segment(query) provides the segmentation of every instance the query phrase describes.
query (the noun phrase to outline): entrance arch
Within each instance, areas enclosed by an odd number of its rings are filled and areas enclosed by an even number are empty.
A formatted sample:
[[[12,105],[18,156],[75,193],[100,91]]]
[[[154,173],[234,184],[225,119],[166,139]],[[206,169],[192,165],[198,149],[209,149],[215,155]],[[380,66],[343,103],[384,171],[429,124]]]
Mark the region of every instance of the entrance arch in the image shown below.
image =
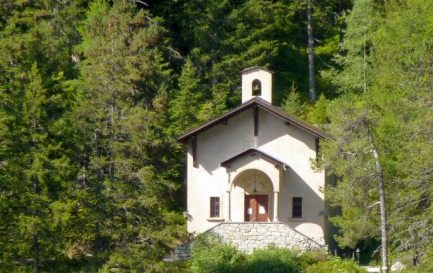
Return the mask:
[[[273,197],[273,187],[272,182],[268,175],[261,171],[256,169],[248,169],[243,171],[234,178],[231,188],[232,212],[233,220],[243,222],[268,222],[272,219],[274,198]]]

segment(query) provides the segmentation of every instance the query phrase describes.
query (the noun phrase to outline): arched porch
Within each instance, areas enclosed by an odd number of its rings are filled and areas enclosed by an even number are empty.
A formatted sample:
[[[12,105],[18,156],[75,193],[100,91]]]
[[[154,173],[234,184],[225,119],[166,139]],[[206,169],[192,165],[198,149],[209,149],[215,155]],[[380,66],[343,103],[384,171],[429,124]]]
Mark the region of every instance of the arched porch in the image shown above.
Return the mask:
[[[275,218],[274,215],[274,199],[272,182],[268,175],[261,171],[256,169],[248,169],[237,175],[234,179],[230,189],[231,209],[232,220],[238,222],[268,222]]]
[[[222,164],[226,169],[228,176],[227,194],[225,198],[227,200],[225,208],[226,214],[226,221],[231,222],[279,222],[279,193],[282,176],[286,166],[280,162],[255,149],[254,151],[249,151],[226,161]]]

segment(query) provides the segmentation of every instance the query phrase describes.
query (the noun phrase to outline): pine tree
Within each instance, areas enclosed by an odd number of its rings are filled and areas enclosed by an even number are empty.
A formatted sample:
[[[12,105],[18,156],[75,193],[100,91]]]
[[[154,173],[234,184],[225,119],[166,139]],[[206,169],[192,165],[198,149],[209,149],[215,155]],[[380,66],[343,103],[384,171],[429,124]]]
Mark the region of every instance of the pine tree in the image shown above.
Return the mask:
[[[148,11],[138,9],[135,3],[126,0],[116,2],[111,6],[104,1],[96,1],[92,4],[82,33],[84,38],[82,47],[84,58],[80,66],[81,77],[78,83],[82,99],[80,116],[86,120],[82,125],[82,130],[85,136],[83,151],[86,154],[83,167],[86,171],[88,180],[87,189],[96,194],[97,206],[93,204],[94,197],[85,204],[86,209],[93,210],[98,220],[95,228],[96,235],[92,243],[96,252],[106,251],[104,270],[116,269],[122,272],[156,270],[167,250],[181,235],[183,219],[180,215],[169,211],[176,200],[173,195],[178,188],[170,171],[172,160],[169,152],[174,139],[164,128],[169,117],[168,110],[167,93],[164,84],[170,82],[169,71],[163,61],[162,46],[162,36],[163,30],[157,18],[152,17]]]
[[[305,118],[306,106],[306,105],[301,102],[301,97],[298,90],[297,91],[296,87],[293,82],[291,89],[287,95],[281,107],[287,112],[296,116],[300,118]]]
[[[65,204],[75,177],[76,170],[73,162],[74,138],[73,125],[70,114],[74,99],[73,94],[68,92],[64,83],[75,76],[75,71],[70,58],[72,47],[76,42],[77,32],[74,26],[80,19],[84,5],[80,0],[73,3],[47,2],[27,2],[5,1],[0,6],[0,36],[3,40],[0,44],[0,95],[2,103],[0,105],[0,166],[1,180],[0,185],[1,219],[0,244],[2,248],[0,259],[0,271],[13,271],[26,270],[31,266],[34,272],[39,272],[42,267],[48,267],[64,258],[65,243],[60,238],[66,237],[58,220],[64,216],[63,212],[55,209],[57,205]]]
[[[371,51],[373,47],[372,42],[372,37],[378,25],[380,6],[372,0],[358,0],[354,2],[353,8],[346,18],[347,29],[345,31],[344,39],[341,50],[343,54],[337,54],[334,60],[339,68],[321,71],[324,79],[329,81],[337,87],[338,92],[342,93],[351,92],[365,92],[369,85],[372,79],[371,72]]]
[[[432,71],[431,66],[431,49],[432,43],[429,37],[432,29],[430,8],[420,1],[410,0],[401,2],[390,3],[387,7],[387,12],[382,24],[374,38],[375,54],[373,101],[379,106],[384,117],[381,121],[381,141],[389,156],[385,166],[394,177],[392,184],[392,199],[390,213],[390,233],[395,253],[410,263],[414,260],[422,263],[427,262],[425,258],[433,251],[430,244],[433,235],[430,226],[432,221],[430,200],[432,195],[432,189],[429,185],[432,178],[431,152],[433,148],[431,141],[431,124],[433,113],[430,106],[432,101],[431,88]],[[425,41],[421,45],[418,41]]]
[[[336,75],[336,80],[345,83],[340,89],[348,94],[332,103],[338,103],[338,109],[334,105],[329,112],[331,119],[330,133],[335,138],[324,144],[323,151],[330,170],[343,177],[342,181],[335,187],[328,189],[330,200],[342,206],[342,215],[335,218],[334,222],[341,228],[342,234],[339,242],[353,247],[357,241],[373,236],[382,239],[382,250],[383,266],[387,265],[386,254],[387,236],[390,240],[391,251],[409,264],[413,260],[429,263],[427,257],[432,250],[430,244],[432,236],[429,226],[431,225],[431,188],[427,181],[431,180],[431,138],[431,127],[432,111],[428,105],[432,102],[431,91],[431,67],[430,41],[427,37],[430,32],[429,13],[419,14],[424,7],[422,2],[414,0],[389,3],[385,6],[383,18],[375,17],[380,23],[370,36],[370,51],[368,58],[367,74],[361,73],[349,74],[362,66],[347,62],[343,72]],[[354,58],[347,54],[347,60],[362,63],[366,60],[360,56]],[[376,204],[380,204],[381,221],[378,220]],[[372,232],[380,223],[382,235]],[[357,88],[346,89],[351,80]],[[361,193],[355,191],[361,186],[366,186]],[[422,46],[418,45],[420,40],[427,41]],[[360,211],[353,206],[353,201],[357,203]],[[361,43],[353,41],[353,44],[363,45],[365,40]],[[378,196],[364,194],[378,192]],[[388,223],[382,219],[388,215]],[[375,186],[371,179],[380,183]],[[356,180],[363,183],[355,184]],[[360,227],[365,228],[363,233]],[[352,92],[360,95],[349,94]]]
[[[308,114],[307,119],[310,123],[318,125],[325,125],[329,123],[329,121],[327,111],[327,107],[330,102],[325,96],[322,92],[319,96],[318,100],[316,101],[314,105],[313,104],[308,112]]]
[[[171,118],[172,116],[173,126],[177,135],[183,132],[197,124],[198,118],[197,116],[199,112],[200,107],[199,103],[202,96],[200,88],[200,82],[195,68],[190,58],[188,58],[183,68],[181,76],[179,78],[179,90],[175,97],[171,103],[172,105],[170,109],[172,113]]]

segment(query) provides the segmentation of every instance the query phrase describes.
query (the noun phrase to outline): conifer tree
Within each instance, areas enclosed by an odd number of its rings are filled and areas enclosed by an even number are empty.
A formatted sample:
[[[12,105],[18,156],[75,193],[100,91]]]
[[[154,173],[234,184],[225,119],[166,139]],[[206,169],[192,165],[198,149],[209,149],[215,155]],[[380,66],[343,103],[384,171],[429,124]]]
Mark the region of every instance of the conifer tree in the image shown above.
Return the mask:
[[[152,17],[149,12],[138,8],[135,3],[125,0],[116,2],[111,6],[104,1],[95,1],[91,7],[82,33],[84,38],[82,46],[84,59],[80,66],[81,76],[78,87],[81,91],[82,101],[81,116],[87,121],[81,125],[86,138],[83,150],[88,162],[82,167],[87,170],[88,189],[97,195],[97,208],[90,201],[85,205],[87,209],[95,211],[96,216],[99,220],[96,225],[97,234],[92,243],[96,251],[106,250],[104,270],[116,269],[122,272],[139,271],[155,271],[166,251],[181,234],[183,218],[177,214],[167,211],[175,201],[173,194],[177,189],[177,184],[172,180],[169,171],[172,166],[169,151],[171,142],[163,127],[168,117],[166,94],[163,83],[170,80],[161,50],[163,30],[157,18]]]
[[[338,67],[335,69],[325,70],[321,72],[325,80],[328,80],[337,87],[338,92],[342,93],[351,92],[365,92],[369,85],[372,79],[371,72],[371,63],[372,37],[378,25],[379,18],[380,5],[371,0],[358,0],[354,2],[353,8],[347,16],[345,21],[347,25],[341,50],[344,54],[337,54],[334,60]]]
[[[182,72],[181,76],[179,78],[179,90],[172,101],[172,105],[170,109],[172,113],[171,117],[172,117],[173,124],[172,126],[176,128],[175,130],[178,135],[196,124],[198,120],[197,116],[199,112],[200,107],[199,102],[202,96],[199,83],[200,84],[197,72],[190,58],[188,58],[185,63]]]
[[[386,239],[389,238],[391,250],[408,264],[414,260],[428,263],[427,255],[432,252],[430,245],[432,234],[429,227],[431,221],[430,210],[431,188],[427,182],[431,177],[431,156],[432,146],[430,141],[432,112],[428,104],[432,101],[431,92],[431,67],[430,40],[426,38],[431,30],[428,13],[420,14],[424,7],[422,1],[411,0],[389,3],[384,11],[384,17],[375,17],[380,23],[370,36],[370,52],[368,56],[367,77],[362,73],[351,74],[356,67],[365,69],[364,65],[356,65],[352,62],[363,63],[366,59],[347,55],[343,72],[336,75],[336,80],[342,82],[341,91],[348,93],[333,103],[329,113],[331,117],[330,133],[335,138],[323,144],[323,152],[331,170],[344,178],[337,186],[328,189],[329,199],[342,207],[342,215],[334,218],[334,222],[341,228],[342,235],[340,243],[354,247],[357,241],[373,236],[382,239],[382,250],[383,266],[387,267],[386,252]],[[374,227],[380,225],[383,233],[379,235]],[[346,89],[351,80],[356,89]],[[373,181],[384,181],[378,185],[369,184]],[[360,7],[368,7],[360,0]],[[381,221],[377,220],[380,207]],[[365,41],[361,43],[353,41],[353,44],[363,45]],[[361,186],[365,186],[361,192],[356,192]],[[420,47],[419,40],[426,42]],[[382,219],[388,215],[388,221]],[[387,198],[380,198],[381,194]]]
[[[306,105],[301,102],[301,97],[298,91],[293,83],[290,91],[284,101],[281,107],[287,112],[296,116],[300,118],[305,118]]]
[[[74,96],[66,90],[65,82],[75,76],[75,71],[70,58],[73,44],[77,42],[77,32],[74,26],[80,19],[84,4],[80,1],[69,3],[35,1],[29,2],[3,1],[1,5],[0,34],[2,41],[0,45],[0,140],[0,174],[2,178],[0,182],[1,221],[0,242],[2,250],[0,258],[0,270],[8,272],[12,271],[26,270],[31,266],[34,272],[40,272],[41,268],[49,267],[64,259],[65,243],[59,238],[65,238],[59,219],[66,215],[55,207],[66,203],[76,172],[73,162],[74,139],[73,124],[69,115],[73,104]]]

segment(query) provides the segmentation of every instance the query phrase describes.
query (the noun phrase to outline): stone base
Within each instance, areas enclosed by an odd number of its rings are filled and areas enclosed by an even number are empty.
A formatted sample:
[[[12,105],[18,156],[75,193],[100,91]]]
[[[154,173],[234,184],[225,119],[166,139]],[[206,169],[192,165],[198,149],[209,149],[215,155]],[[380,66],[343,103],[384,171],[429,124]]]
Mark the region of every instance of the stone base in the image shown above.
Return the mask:
[[[312,239],[293,229],[283,223],[222,223],[204,232],[216,234],[223,242],[233,244],[241,251],[247,253],[251,253],[256,249],[265,248],[270,245],[274,245],[278,247],[298,249],[301,250],[312,250],[327,249],[323,238],[318,238]],[[174,252],[175,258],[177,260],[186,260],[190,258],[190,253],[191,249],[190,245],[193,241],[193,240],[176,248]]]
[[[294,248],[302,250],[327,249],[323,242],[323,239],[319,242],[308,237],[296,231],[283,223],[223,223],[206,232],[211,232],[217,234],[221,239],[224,242],[230,243],[238,247],[238,249],[249,254],[255,250],[253,249],[265,248],[270,245],[274,245],[278,247],[290,248]]]

